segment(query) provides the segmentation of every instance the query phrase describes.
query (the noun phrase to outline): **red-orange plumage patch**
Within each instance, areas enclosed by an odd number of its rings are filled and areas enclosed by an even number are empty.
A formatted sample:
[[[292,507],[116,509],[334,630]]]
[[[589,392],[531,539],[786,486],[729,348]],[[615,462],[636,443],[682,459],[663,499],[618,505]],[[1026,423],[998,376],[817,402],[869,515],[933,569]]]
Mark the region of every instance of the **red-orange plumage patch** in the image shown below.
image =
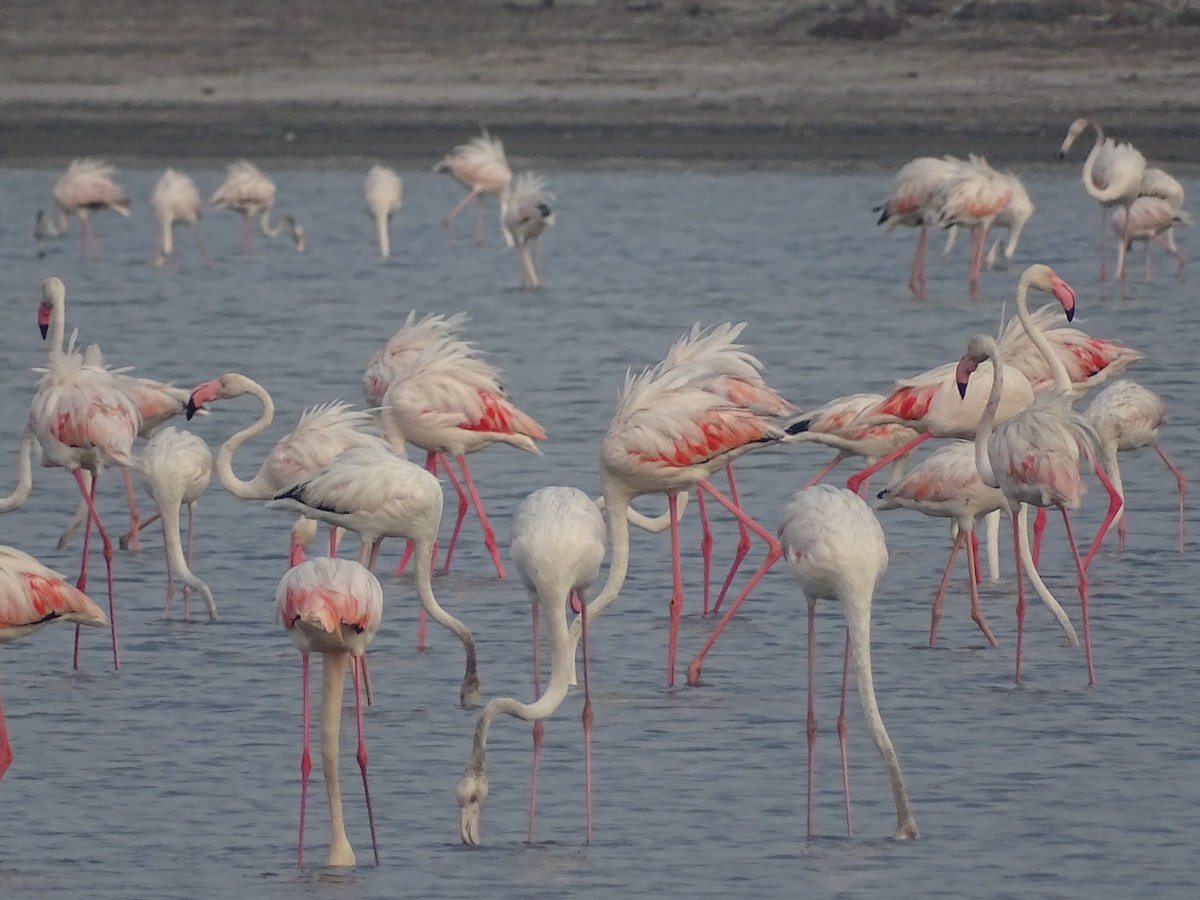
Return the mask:
[[[69,596],[63,583],[55,579],[50,579],[31,573],[22,573],[22,578],[26,582],[33,605],[37,620],[43,619],[49,615],[69,611]]]
[[[883,402],[878,409],[880,413],[896,417],[908,421],[914,421],[923,417],[928,411],[937,388],[927,387],[903,386],[894,390]]]

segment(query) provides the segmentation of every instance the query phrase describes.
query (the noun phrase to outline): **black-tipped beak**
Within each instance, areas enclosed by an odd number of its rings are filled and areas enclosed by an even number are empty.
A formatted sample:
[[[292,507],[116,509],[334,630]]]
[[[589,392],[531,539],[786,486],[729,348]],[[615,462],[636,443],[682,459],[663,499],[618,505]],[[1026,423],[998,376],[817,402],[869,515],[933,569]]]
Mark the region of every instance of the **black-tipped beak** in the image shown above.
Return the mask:
[[[1061,149],[1057,153],[1055,159],[1062,160],[1066,158],[1066,154]]]
[[[961,398],[965,398],[965,394],[967,390],[968,386],[968,381],[956,381],[957,387]]]
[[[200,407],[194,402],[194,398],[190,397],[189,398],[186,408],[186,419],[190,421]]]
[[[889,489],[883,489],[876,494],[876,499],[883,499],[889,493]]]
[[[49,328],[48,324],[39,324],[39,331],[40,329],[42,339],[46,339],[48,334]]]

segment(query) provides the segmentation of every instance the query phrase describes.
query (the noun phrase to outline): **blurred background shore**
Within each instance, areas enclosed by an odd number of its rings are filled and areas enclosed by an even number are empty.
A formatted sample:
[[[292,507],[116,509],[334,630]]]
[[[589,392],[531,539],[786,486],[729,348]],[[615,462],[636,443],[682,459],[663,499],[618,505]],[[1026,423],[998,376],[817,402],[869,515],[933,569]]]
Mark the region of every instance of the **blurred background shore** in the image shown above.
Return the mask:
[[[390,3],[337,0],[178,3],[167,0],[46,0],[0,4],[0,158],[11,164],[59,163],[65,158],[96,154],[117,162],[210,160],[246,156],[279,164],[338,163],[357,159],[432,160],[485,125],[525,156],[579,165],[617,160],[782,166],[822,163],[889,165],[923,153],[983,151],[1000,163],[1049,161],[1074,116],[1092,114],[1118,138],[1133,140],[1152,159],[1178,164],[1194,161],[1200,106],[1200,3],[1183,0],[791,0],[426,0]]]

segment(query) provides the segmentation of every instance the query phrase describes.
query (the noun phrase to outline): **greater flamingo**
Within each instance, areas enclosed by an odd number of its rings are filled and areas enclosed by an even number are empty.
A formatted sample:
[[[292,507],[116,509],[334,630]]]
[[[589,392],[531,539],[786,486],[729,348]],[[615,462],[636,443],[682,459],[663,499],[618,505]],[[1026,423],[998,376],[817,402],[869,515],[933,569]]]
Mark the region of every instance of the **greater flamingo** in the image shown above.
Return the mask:
[[[88,507],[81,567],[77,588],[86,591],[86,570],[92,523],[96,526],[101,538],[106,568],[114,668],[119,668],[112,575],[112,545],[94,503],[99,472],[106,462],[126,469],[133,463],[132,444],[142,423],[137,408],[106,368],[89,364],[82,354],[69,347],[65,352],[53,352],[45,368],[35,370],[43,373],[31,406],[30,421],[46,460],[71,472]],[[77,627],[74,662],[77,667],[79,631]],[[84,479],[83,471],[91,472],[90,486]]]
[[[956,171],[933,190],[927,199],[925,219],[941,227],[969,227],[971,231],[971,246],[968,283],[972,300],[978,297],[980,272],[983,264],[987,232],[992,222],[1008,204],[1013,192],[1012,185],[1006,176],[992,168],[983,157],[972,154],[966,162],[960,163]]]
[[[1157,433],[1166,416],[1166,404],[1157,394],[1130,379],[1111,383],[1098,393],[1084,411],[1094,426],[1101,442],[1101,463],[1116,489],[1123,497],[1124,493],[1118,462],[1118,452],[1137,450],[1152,446],[1176,478],[1179,496],[1179,552],[1184,551],[1184,510],[1186,482],[1182,473],[1161,447]],[[1120,550],[1125,549],[1126,525],[1123,506],[1117,516]],[[1112,527],[1112,523],[1098,536],[1084,563],[1086,569],[1099,543]]]
[[[555,223],[555,216],[549,204],[556,199],[548,189],[544,177],[528,172],[520,175],[500,193],[501,223],[506,242],[510,247],[515,246],[518,250],[522,266],[523,286],[526,290],[537,290],[542,287],[533,256],[533,244],[545,231]]]
[[[1148,283],[1151,277],[1150,248],[1152,242],[1158,240],[1177,261],[1177,276],[1181,275],[1186,262],[1174,238],[1174,226],[1179,225],[1192,225],[1193,221],[1190,215],[1167,200],[1151,196],[1139,196],[1128,209],[1120,207],[1113,211],[1112,228],[1118,240],[1118,268],[1124,267],[1126,255],[1135,240],[1146,241],[1145,268],[1144,278]]]
[[[818,733],[814,710],[814,641],[816,600],[827,599],[840,601],[847,624],[841,710],[837,730],[841,744],[846,802],[847,832],[851,831],[845,736],[845,693],[850,661],[854,662],[858,692],[867,726],[883,762],[892,789],[896,812],[896,839],[919,838],[896,752],[881,717],[874,691],[870,641],[871,609],[874,591],[889,559],[883,531],[875,515],[861,498],[850,490],[819,484],[795,492],[784,507],[778,532],[785,557],[789,562],[808,603],[808,701],[807,724],[808,754],[807,832],[811,835],[815,738]]]
[[[534,723],[528,841],[533,841],[538,765],[544,722],[562,704],[574,679],[575,653],[565,610],[571,597],[579,603],[583,647],[585,696],[583,714],[587,837],[591,837],[590,778],[590,742],[593,717],[588,686],[585,596],[596,579],[603,560],[606,528],[603,517],[588,495],[574,488],[555,486],[533,492],[517,507],[512,520],[511,553],[531,601],[534,638],[534,701],[528,705],[510,697],[493,699],[485,706],[477,722],[469,761],[455,793],[460,807],[460,840],[465,844],[480,843],[479,817],[489,789],[486,768],[486,745],[492,721],[503,713]],[[539,608],[550,645],[551,671],[546,692],[541,693],[538,636]]]
[[[190,420],[206,403],[234,398],[248,394],[259,400],[261,407],[259,418],[248,427],[235,433],[222,444],[215,459],[215,469],[222,487],[240,499],[269,500],[279,491],[325,466],[344,450],[359,447],[388,448],[380,437],[365,431],[372,421],[368,413],[352,409],[348,404],[336,402],[315,406],[303,412],[294,430],[280,438],[267,454],[254,477],[248,481],[238,478],[232,467],[233,456],[244,443],[264,432],[273,422],[275,407],[271,396],[260,384],[239,373],[227,373],[219,378],[200,384],[191,392],[187,405],[187,416]],[[330,554],[336,550],[336,532],[330,531]]]
[[[191,588],[199,591],[204,598],[211,622],[217,620],[217,608],[208,585],[190,570],[193,538],[194,507],[211,480],[213,458],[207,444],[197,435],[168,426],[153,436],[134,463],[156,501],[162,526],[167,573],[167,595],[162,616],[167,617],[174,592],[174,572],[184,584],[184,619],[188,619],[188,607]],[[188,508],[188,536],[186,557],[183,549],[180,533],[180,508],[185,503]]]
[[[1082,182],[1088,194],[1100,204],[1100,231],[1101,281],[1106,279],[1105,245],[1105,220],[1109,209],[1118,206],[1129,208],[1140,194],[1141,184],[1147,163],[1141,152],[1128,143],[1117,143],[1111,138],[1105,138],[1102,128],[1094,119],[1080,117],[1072,123],[1060,148],[1059,157],[1064,158],[1076,139],[1090,126],[1095,132],[1095,141],[1085,161],[1082,172]],[[1129,235],[1127,227],[1121,237],[1123,243],[1128,243]],[[1122,281],[1126,275],[1123,268],[1116,273]],[[1126,225],[1130,224],[1127,216]]]
[[[1023,183],[1017,175],[1009,170],[998,173],[1007,183],[1011,193],[1008,201],[992,221],[991,228],[1005,228],[1008,232],[1007,238],[996,238],[989,249],[986,259],[986,265],[988,269],[996,268],[1002,258],[1006,268],[1015,254],[1020,237],[1024,227],[1035,211],[1035,207]],[[943,257],[948,256],[953,247],[958,228],[953,226],[948,229],[947,240],[942,252]],[[1000,252],[1002,244],[1004,249]]]
[[[364,397],[368,406],[374,409],[380,407],[390,385],[406,373],[408,369],[426,350],[445,341],[453,342],[460,341],[469,349],[473,345],[461,340],[460,333],[469,318],[465,311],[449,315],[428,313],[418,319],[415,309],[407,315],[404,323],[372,356],[365,367],[362,383]]]
[[[159,235],[155,250],[154,265],[161,268],[174,253],[173,228],[177,223],[187,225],[192,231],[205,266],[211,269],[212,265],[197,224],[203,212],[203,204],[196,185],[188,175],[167,168],[160,177],[153,190],[150,201],[159,227]]]
[[[301,762],[301,796],[297,864],[303,866],[305,811],[308,779],[311,768],[309,749],[309,654],[314,650],[322,654],[321,743],[322,765],[329,804],[331,827],[331,844],[326,866],[354,866],[356,859],[345,831],[338,766],[341,709],[347,660],[351,661],[355,693],[358,744],[356,756],[362,777],[375,864],[379,865],[379,853],[367,779],[367,756],[364,743],[360,660],[381,625],[383,592],[376,578],[357,562],[320,556],[287,570],[276,589],[276,615],[302,655],[303,747]]]
[[[98,627],[108,624],[106,616],[83,592],[65,582],[61,575],[46,567],[33,557],[12,547],[0,545],[0,644],[28,635],[54,621],[60,620]],[[0,704],[0,779],[2,779],[13,758],[2,709]]]
[[[878,222],[887,233],[898,226],[919,227],[920,233],[908,284],[914,295],[923,299],[925,295],[926,281],[924,260],[929,222],[927,204],[931,194],[957,171],[960,161],[952,157],[919,157],[904,165],[895,175],[888,198],[873,211],[881,213]]]
[[[130,214],[129,202],[123,190],[114,180],[115,170],[113,166],[96,159],[73,160],[54,186],[53,195],[63,228],[69,216],[74,215],[79,218],[81,229],[81,251],[84,258],[95,259],[99,257],[99,250],[90,222],[90,214],[107,208],[127,218]]]
[[[261,231],[268,238],[276,238],[283,227],[283,221],[272,224],[269,219],[276,199],[276,186],[258,167],[246,160],[241,160],[228,165],[225,179],[212,196],[210,203],[217,208],[229,209],[240,214],[244,220],[240,249],[247,254],[254,250],[251,232],[251,220],[257,217]],[[304,233],[294,216],[288,215],[283,218],[288,224],[292,238],[298,252],[304,252]]]
[[[460,689],[460,702],[465,706],[478,706],[480,695],[474,638],[468,628],[439,604],[432,590],[431,573],[434,547],[443,506],[443,493],[438,479],[427,470],[385,449],[365,447],[347,450],[319,470],[276,494],[267,506],[296,512],[358,534],[361,542],[359,563],[373,569],[381,541],[386,537],[404,537],[414,542],[416,561],[414,580],[422,608],[437,622],[457,636],[464,648],[466,659],[465,672]]]
[[[403,189],[402,180],[394,170],[375,163],[366,175],[364,183],[364,200],[367,212],[375,223],[379,256],[386,259],[390,253],[390,241],[389,228],[391,217],[401,209]]]
[[[508,164],[502,142],[490,136],[485,129],[481,134],[458,146],[433,167],[433,172],[448,172],[468,190],[467,195],[447,213],[442,222],[444,228],[452,235],[453,220],[473,199],[477,199],[475,237],[476,243],[481,245],[483,237],[483,197],[487,194],[499,194],[512,180],[513,174]]]

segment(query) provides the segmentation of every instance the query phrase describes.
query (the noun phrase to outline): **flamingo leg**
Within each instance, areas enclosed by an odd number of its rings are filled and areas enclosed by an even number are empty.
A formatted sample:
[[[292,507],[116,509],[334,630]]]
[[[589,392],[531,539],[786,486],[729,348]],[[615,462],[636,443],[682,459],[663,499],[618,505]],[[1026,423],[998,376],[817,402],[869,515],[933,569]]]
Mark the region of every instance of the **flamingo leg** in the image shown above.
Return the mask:
[[[84,522],[84,535],[80,574],[76,582],[77,589],[86,592],[87,576],[86,569],[90,546],[92,515],[92,507],[88,502],[87,492],[83,490],[81,485],[81,491],[84,495],[83,504],[85,509]],[[77,624],[75,630],[73,656],[73,668],[78,669],[79,648],[81,635],[81,626]],[[84,481],[90,486],[92,478],[89,471]]]
[[[585,809],[587,842],[590,843],[592,835],[591,789],[592,785],[591,762],[591,738],[594,714],[590,696],[588,655],[587,634],[587,607],[580,597],[580,615],[583,670],[584,702],[581,718],[583,727],[585,759]]]
[[[976,532],[973,527],[970,533],[970,553],[973,561],[974,571],[974,576],[976,584],[981,583],[982,578],[979,555],[979,540]]]
[[[702,493],[697,493],[698,514],[701,526],[701,548],[703,572],[702,582],[703,586],[703,614],[707,615],[710,611],[710,591],[711,559],[713,543],[713,539],[707,511],[707,505]]]
[[[781,547],[775,536],[768,531],[704,479],[697,483],[697,491],[707,491],[767,544],[767,553],[763,562],[751,577],[712,632],[704,645],[688,666],[688,685],[698,685],[703,659],[727,624],[757,584],[782,554]]]
[[[1018,509],[1014,508],[1011,514],[1012,518],[1016,564],[1016,577],[1018,598],[1016,608],[1017,629],[1016,642],[1016,666],[1015,683],[1020,684],[1020,668],[1023,632],[1023,625],[1025,614],[1024,576],[1020,549],[1021,543],[1025,539],[1024,530],[1020,525]]]
[[[246,255],[250,255],[254,253],[254,245],[251,226],[251,215],[248,211],[243,214],[243,229],[239,248],[241,253]]]
[[[1110,501],[1106,516],[1082,563],[1083,569],[1086,569],[1105,535],[1111,527],[1117,516],[1123,512],[1123,498],[1121,492],[1108,477],[1101,466],[1097,465],[1094,465],[1094,471],[1109,495]]]
[[[969,269],[969,278],[968,278],[970,294],[972,300],[978,299],[979,289],[980,271],[982,264],[984,244],[986,240],[986,226],[976,225],[971,228],[971,239]]]
[[[167,586],[167,593],[162,616],[164,620],[169,619],[169,611],[174,595],[174,574],[170,557],[170,553],[166,551],[166,523],[164,522],[162,526],[164,534],[164,549],[166,564]]]
[[[1100,247],[1100,281],[1103,282],[1107,279],[1105,244],[1105,228],[1107,221],[1107,207],[1101,205],[1100,210],[1100,225],[1099,229]]]
[[[477,191],[475,209],[475,233],[474,240],[476,246],[482,246],[484,242],[483,238],[484,234],[484,198],[482,194]]]
[[[934,647],[936,643],[937,628],[942,614],[942,606],[955,559],[965,540],[966,532],[960,529],[954,538],[947,563],[931,608],[931,622],[929,640],[929,647]]]
[[[0,779],[2,779],[13,758],[12,751],[3,714],[2,702],[0,705]]]
[[[130,511],[130,544],[129,549],[135,552],[139,551],[139,542],[138,537],[140,530],[138,513],[134,488],[128,469],[123,468],[122,471],[129,505]]]
[[[1034,528],[1034,538],[1032,550],[1032,558],[1035,565],[1039,564],[1041,547],[1047,522],[1047,512],[1045,507],[1039,507],[1035,515]]]
[[[802,486],[805,488],[810,487],[818,483],[834,468],[841,462],[844,457],[839,453],[811,479]]]
[[[442,572],[446,575],[449,571],[450,563],[461,529],[462,524],[470,507],[470,501],[454,471],[448,459],[443,456],[446,471],[458,497],[458,505],[455,523],[447,550],[446,556]]]
[[[457,459],[465,484],[478,514],[483,532],[485,544],[493,560],[499,578],[506,579],[506,574],[498,549],[494,531],[483,508],[482,503],[469,470],[465,456],[460,454]]]
[[[536,719],[532,727],[533,753],[527,841],[532,844],[534,837],[534,825],[537,791],[537,781],[540,753],[544,732],[544,720]],[[534,698],[535,702],[541,697],[541,673],[539,647],[539,604],[535,599],[531,603],[533,642],[533,668]]]
[[[458,215],[479,193],[479,188],[473,187],[469,191],[446,215],[443,219],[442,224],[451,239],[454,237],[452,229],[453,221]]]
[[[1124,224],[1122,237],[1121,241],[1123,249],[1129,246],[1130,240],[1129,234],[1130,228],[1130,223],[1129,208],[1126,206],[1126,215],[1124,219]],[[1125,264],[1125,254],[1122,252],[1117,275],[1122,282],[1126,281],[1127,274]],[[1149,246],[1149,241],[1146,245]]]
[[[1179,496],[1179,552],[1184,552],[1184,533],[1186,481],[1182,473],[1165,452],[1156,439],[1151,445],[1170,470],[1176,479]]]
[[[926,286],[924,263],[925,252],[927,240],[927,229],[925,225],[921,225],[916,250],[908,284],[913,294],[919,299],[924,299]]]
[[[968,567],[971,603],[971,616],[978,626],[991,646],[996,647],[998,643],[986,622],[980,605],[978,587],[980,580],[978,557],[977,553],[968,554]],[[976,536],[973,529],[971,535],[973,540]]]
[[[1090,635],[1090,628],[1086,569],[1080,556],[1073,534],[1068,513],[1065,507],[1060,507],[1076,567],[1078,576],[1078,581],[1084,637],[1085,654],[1088,674],[1088,684],[1092,686],[1095,682]]]
[[[672,563],[673,586],[669,606],[669,626],[667,672],[667,685],[673,688],[679,623],[683,601],[681,561],[680,560],[679,515],[676,495],[672,494],[668,498]]]
[[[859,493],[861,485],[874,474],[884,467],[912,450],[925,441],[933,437],[933,432],[927,431],[876,461],[861,471],[851,476],[846,483],[847,487],[854,493]]]
[[[728,591],[737,572],[749,551],[751,545],[748,530],[744,522],[738,520],[739,541],[735,551],[734,561],[718,595],[714,611],[719,612]],[[735,482],[731,464],[727,464],[726,469],[727,476],[730,487],[730,495],[734,503],[740,508],[742,506]]]
[[[818,733],[818,725],[815,715],[814,702],[815,680],[815,602],[810,600],[808,604],[807,622],[808,626],[807,653],[807,707],[806,732],[808,753],[807,758],[807,800],[806,833],[811,838],[813,831],[813,788],[815,765],[815,744]]]
[[[357,732],[358,740],[356,758],[360,769],[364,790],[365,801],[374,855],[375,864],[378,868],[380,863],[375,824],[369,790],[367,771],[368,760],[363,733],[363,705],[362,688],[360,676],[360,657],[354,656],[352,660],[356,707]]]
[[[185,554],[185,558],[190,570],[193,542],[194,508],[194,504],[188,503],[188,516],[187,539]],[[191,590],[186,584],[183,589],[184,619],[186,622],[189,617],[189,605]]]
[[[300,767],[301,775],[301,791],[297,866],[302,868],[307,790],[312,764],[309,746],[310,723],[309,710],[309,657],[306,653],[302,658],[303,729],[302,734],[302,751]]]
[[[139,532],[160,519],[161,514],[157,512],[146,518],[138,520],[138,529]],[[127,532],[119,537],[118,542],[120,549],[125,550],[131,550],[132,532]],[[86,511],[86,504],[84,507]]]
[[[89,260],[96,260],[100,258],[99,248],[92,228],[90,224],[90,218],[85,214],[80,214],[81,228],[82,252],[83,258]]]
[[[844,653],[843,673],[839,714],[836,727],[839,740],[842,768],[847,835],[852,836],[851,806],[846,739],[848,730],[846,720],[846,699],[849,668],[852,650],[850,640],[849,629],[847,631]]]
[[[81,492],[87,501],[89,509],[89,522],[94,518],[98,534],[101,538],[106,569],[110,622],[113,648],[114,670],[119,669],[119,657],[117,640],[112,568],[113,551],[111,542],[95,507],[94,500],[99,473],[93,473],[90,490],[86,486],[80,469],[75,469],[73,473]],[[77,626],[76,657],[75,663],[77,668],[78,635],[79,626]]]
[[[193,223],[191,226],[191,230],[194,236],[205,268],[211,270],[213,267],[213,261],[209,255],[202,237],[197,225]]]
[[[522,243],[518,245],[518,250],[522,265],[523,277],[524,285],[527,290],[540,290],[541,285],[534,261],[531,255],[530,247],[528,243]]]

